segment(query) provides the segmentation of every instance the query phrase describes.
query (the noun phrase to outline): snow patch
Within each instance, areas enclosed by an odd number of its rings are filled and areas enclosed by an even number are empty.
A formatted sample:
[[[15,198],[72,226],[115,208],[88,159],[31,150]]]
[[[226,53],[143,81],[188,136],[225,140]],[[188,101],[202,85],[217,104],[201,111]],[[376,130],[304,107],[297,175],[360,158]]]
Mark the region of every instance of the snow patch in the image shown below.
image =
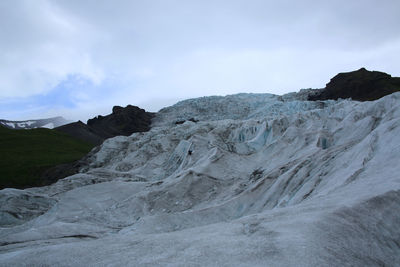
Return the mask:
[[[47,124],[46,124],[42,126],[41,127],[41,128],[45,128],[52,129],[54,128],[54,123],[49,123]]]

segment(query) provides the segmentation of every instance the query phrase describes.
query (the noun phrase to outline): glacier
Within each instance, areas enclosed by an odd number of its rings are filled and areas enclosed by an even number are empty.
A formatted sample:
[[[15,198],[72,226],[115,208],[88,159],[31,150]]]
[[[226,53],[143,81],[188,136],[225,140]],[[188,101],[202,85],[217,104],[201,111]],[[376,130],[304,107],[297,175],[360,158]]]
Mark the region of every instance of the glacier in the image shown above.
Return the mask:
[[[7,266],[399,266],[400,260],[400,93],[394,93],[375,101],[361,102],[345,99],[321,101],[306,101],[307,90],[281,96],[266,94],[241,94],[222,97],[208,97],[186,100],[159,111],[153,121],[153,128],[148,132],[110,138],[91,152],[81,172],[49,186],[20,190],[7,188],[0,191],[0,266]]]

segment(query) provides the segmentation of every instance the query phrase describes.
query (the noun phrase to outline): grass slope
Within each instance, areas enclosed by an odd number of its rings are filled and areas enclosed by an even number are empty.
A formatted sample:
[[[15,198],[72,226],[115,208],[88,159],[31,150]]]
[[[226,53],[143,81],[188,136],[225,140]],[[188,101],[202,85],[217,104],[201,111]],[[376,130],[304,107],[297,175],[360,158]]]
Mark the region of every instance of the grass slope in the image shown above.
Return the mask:
[[[48,129],[14,130],[0,126],[0,188],[10,187],[21,188],[44,185],[44,181],[41,178],[41,174],[48,168],[64,163],[72,162],[81,158],[91,150],[93,145],[77,140],[63,133]]]

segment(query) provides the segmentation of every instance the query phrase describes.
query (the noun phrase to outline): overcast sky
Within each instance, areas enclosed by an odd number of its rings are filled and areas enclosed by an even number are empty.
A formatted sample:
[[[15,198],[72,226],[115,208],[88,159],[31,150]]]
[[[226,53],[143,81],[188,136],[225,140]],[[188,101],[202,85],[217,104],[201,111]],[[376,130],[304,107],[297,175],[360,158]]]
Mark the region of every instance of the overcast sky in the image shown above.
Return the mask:
[[[384,71],[394,76],[400,76],[400,0],[337,0],[333,1],[293,0],[219,0],[159,0],[108,0],[0,0],[0,119],[20,119],[39,118],[60,115],[73,120],[85,120],[98,114],[110,114],[112,106],[134,104],[153,112],[180,99],[210,95],[223,95],[244,92],[264,92],[280,94],[306,88],[322,88],[336,73],[350,71],[365,67],[370,70]]]

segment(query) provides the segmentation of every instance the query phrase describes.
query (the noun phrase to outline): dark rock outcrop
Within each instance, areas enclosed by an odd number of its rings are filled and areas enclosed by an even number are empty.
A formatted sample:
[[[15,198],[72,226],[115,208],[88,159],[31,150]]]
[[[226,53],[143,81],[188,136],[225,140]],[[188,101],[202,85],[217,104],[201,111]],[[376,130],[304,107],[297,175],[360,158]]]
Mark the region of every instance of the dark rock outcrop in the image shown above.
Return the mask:
[[[83,141],[96,145],[101,144],[105,139],[121,135],[128,136],[136,132],[145,132],[150,130],[151,120],[154,116],[154,113],[146,112],[145,110],[135,106],[128,105],[127,107],[114,106],[112,114],[105,116],[100,115],[94,118],[88,120],[87,125],[80,121],[72,123],[56,128],[56,130],[63,132]]]
[[[87,125],[80,121],[76,122],[75,122],[61,126],[62,127],[57,127],[56,130],[63,132],[80,140],[86,142],[90,143],[94,145],[98,145],[102,143],[104,140],[103,138],[99,136],[96,132]]]
[[[356,71],[344,73],[340,73],[331,79],[324,89],[313,95],[309,95],[308,100],[325,100],[332,99],[336,100],[340,98],[344,99],[349,98],[360,101],[368,101],[375,100],[392,93],[400,91],[400,77],[391,77],[391,75],[382,72],[374,71],[369,71],[364,68],[362,68]]]
[[[128,136],[135,132],[145,132],[150,130],[151,119],[155,116],[153,113],[146,112],[145,110],[135,106],[129,105],[125,108],[118,106],[113,106],[112,114],[105,116],[98,116],[92,119],[88,119],[87,126],[104,139],[120,135]]]
[[[177,120],[179,121],[175,121],[176,126],[177,125],[185,123],[187,121],[185,120]],[[188,121],[190,121],[196,123],[200,120],[198,120],[194,118],[191,118],[187,120]]]
[[[135,106],[128,105],[127,107],[114,106],[111,114],[104,116],[100,115],[92,119],[88,120],[87,125],[80,121],[72,123],[55,128],[55,130],[65,133],[82,141],[90,143],[97,146],[101,144],[105,139],[121,135],[128,136],[136,132],[145,132],[150,130],[151,121],[154,116],[154,113],[146,112],[145,110]],[[41,175],[41,179],[47,184],[53,183],[60,179],[64,178],[77,173],[81,170],[82,166],[87,166],[87,158],[99,148],[97,147],[90,153],[83,158],[75,162],[58,165],[47,170]]]

